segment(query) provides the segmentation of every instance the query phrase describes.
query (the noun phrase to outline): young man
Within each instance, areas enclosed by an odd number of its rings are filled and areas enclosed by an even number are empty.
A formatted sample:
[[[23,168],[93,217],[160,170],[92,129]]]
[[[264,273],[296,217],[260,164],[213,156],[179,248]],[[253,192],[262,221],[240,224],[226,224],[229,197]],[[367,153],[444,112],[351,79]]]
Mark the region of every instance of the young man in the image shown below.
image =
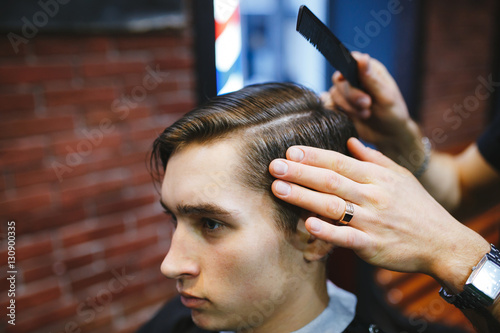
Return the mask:
[[[141,332],[302,332],[368,332],[368,327],[362,329],[358,321],[354,320],[356,297],[326,281],[325,259],[333,248],[329,244],[313,237],[305,230],[304,221],[312,214],[275,198],[270,190],[273,179],[268,170],[268,165],[273,159],[285,156],[288,147],[292,145],[307,145],[346,153],[346,139],[356,135],[354,127],[343,114],[325,110],[317,96],[305,88],[293,84],[273,83],[246,87],[239,91],[218,97],[189,113],[164,131],[154,143],[152,165],[159,167],[158,177],[162,179],[161,202],[175,227],[170,248],[161,266],[164,275],[175,280],[181,303],[191,312],[188,318],[177,298],[160,311],[151,321],[141,328]]]

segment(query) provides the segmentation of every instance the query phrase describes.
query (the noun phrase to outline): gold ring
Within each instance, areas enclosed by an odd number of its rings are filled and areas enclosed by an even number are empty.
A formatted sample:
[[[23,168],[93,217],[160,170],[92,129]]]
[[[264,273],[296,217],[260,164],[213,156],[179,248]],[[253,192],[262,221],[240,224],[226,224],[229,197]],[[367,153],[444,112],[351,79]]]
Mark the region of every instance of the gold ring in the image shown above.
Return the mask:
[[[346,225],[350,222],[354,214],[354,207],[352,203],[347,201],[346,200],[346,205],[345,210],[342,216],[339,221],[341,224]]]

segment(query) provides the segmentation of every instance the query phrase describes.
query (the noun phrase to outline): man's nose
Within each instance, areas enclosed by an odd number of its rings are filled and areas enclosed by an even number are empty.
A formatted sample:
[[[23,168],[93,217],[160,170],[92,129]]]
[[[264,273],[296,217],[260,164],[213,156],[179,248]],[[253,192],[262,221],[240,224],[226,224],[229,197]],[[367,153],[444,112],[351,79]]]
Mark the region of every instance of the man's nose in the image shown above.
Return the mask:
[[[195,255],[196,249],[196,245],[193,241],[193,239],[189,237],[189,231],[179,225],[174,232],[169,250],[161,265],[161,270],[164,275],[169,278],[176,279],[183,277],[185,278],[194,277],[199,274],[199,263],[198,263]]]

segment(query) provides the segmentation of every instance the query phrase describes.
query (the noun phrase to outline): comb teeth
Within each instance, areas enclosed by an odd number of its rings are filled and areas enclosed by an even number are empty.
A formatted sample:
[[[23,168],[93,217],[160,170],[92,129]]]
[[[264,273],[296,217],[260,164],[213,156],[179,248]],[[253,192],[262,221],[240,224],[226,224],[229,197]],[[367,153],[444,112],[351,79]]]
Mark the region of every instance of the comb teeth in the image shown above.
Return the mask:
[[[306,6],[302,5],[299,10],[297,22],[296,30],[314,46],[318,50],[322,53],[332,66],[339,70],[349,82],[354,87],[360,88],[357,64],[356,60],[351,56],[349,51],[338,39]]]

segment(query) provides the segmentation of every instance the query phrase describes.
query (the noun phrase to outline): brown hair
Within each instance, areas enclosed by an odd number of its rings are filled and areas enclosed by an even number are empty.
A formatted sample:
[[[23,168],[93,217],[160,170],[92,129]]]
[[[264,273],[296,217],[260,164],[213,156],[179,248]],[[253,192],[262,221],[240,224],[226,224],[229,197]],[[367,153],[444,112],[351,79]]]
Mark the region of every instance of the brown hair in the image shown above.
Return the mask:
[[[248,86],[238,91],[216,97],[191,111],[165,130],[154,142],[150,163],[156,180],[160,181],[169,159],[171,155],[192,143],[208,143],[234,135],[242,138],[240,147],[242,184],[256,191],[261,191],[275,202],[276,207],[275,216],[280,230],[295,232],[301,210],[278,199],[271,193],[271,185],[274,180],[267,168],[273,159],[285,157],[286,151],[291,145],[305,145],[347,153],[346,143],[349,137],[358,136],[352,123],[344,114],[325,109],[317,95],[305,87],[289,83],[267,83]]]

